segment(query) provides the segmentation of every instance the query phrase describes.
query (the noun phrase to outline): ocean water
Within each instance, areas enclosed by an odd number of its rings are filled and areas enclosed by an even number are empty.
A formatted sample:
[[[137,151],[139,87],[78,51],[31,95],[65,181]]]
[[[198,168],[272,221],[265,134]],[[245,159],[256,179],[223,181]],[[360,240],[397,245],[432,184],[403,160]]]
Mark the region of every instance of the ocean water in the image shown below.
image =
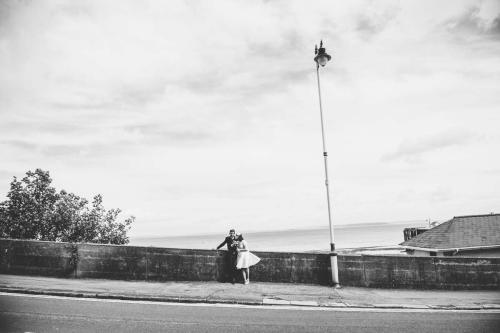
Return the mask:
[[[251,250],[260,251],[290,251],[294,252],[329,251],[329,229],[327,227],[311,229],[253,232],[246,233],[242,230],[237,230],[237,234],[242,232]],[[377,223],[346,225],[339,225],[334,228],[336,249],[348,249],[364,247],[388,247],[395,246],[404,241],[403,232],[404,227],[419,227],[426,226],[426,221],[409,221],[411,222]],[[227,234],[219,234],[179,236],[171,237],[143,237],[131,238],[130,245],[175,248],[206,249],[214,249],[222,242]]]

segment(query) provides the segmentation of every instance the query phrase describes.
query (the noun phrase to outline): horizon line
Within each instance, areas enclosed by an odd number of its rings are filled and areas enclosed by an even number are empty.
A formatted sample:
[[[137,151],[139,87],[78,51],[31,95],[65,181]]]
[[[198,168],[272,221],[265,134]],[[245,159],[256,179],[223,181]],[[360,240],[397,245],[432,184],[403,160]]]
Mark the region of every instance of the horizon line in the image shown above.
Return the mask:
[[[358,227],[379,225],[383,225],[413,223],[428,223],[428,219],[413,219],[415,220],[391,221],[367,222],[354,223],[348,224],[339,224],[333,227]],[[328,230],[330,226],[321,226],[317,225],[315,226],[299,228],[276,229],[270,230],[254,230],[245,232],[245,234],[258,234],[279,232],[294,231],[319,230]],[[132,239],[151,238],[176,238],[194,236],[208,236],[221,235],[217,232],[206,232],[204,233],[190,233],[174,235],[167,235],[163,236],[153,235],[142,235],[133,237],[129,237]],[[236,230],[236,231],[238,235],[238,230]]]

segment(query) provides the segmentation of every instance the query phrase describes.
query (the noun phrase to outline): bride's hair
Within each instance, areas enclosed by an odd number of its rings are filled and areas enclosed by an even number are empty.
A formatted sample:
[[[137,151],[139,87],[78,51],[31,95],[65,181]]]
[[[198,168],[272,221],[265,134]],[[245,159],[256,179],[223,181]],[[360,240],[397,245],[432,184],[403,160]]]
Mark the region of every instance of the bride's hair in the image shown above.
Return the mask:
[[[241,233],[238,237],[238,241],[240,241],[244,240],[243,236]]]

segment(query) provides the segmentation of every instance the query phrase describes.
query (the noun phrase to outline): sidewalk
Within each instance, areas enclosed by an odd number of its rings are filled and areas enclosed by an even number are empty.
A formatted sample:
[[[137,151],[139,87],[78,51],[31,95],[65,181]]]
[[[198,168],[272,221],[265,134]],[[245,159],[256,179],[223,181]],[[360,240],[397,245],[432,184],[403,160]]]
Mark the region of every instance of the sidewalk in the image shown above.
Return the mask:
[[[61,296],[171,302],[222,303],[257,305],[283,305],[349,308],[433,309],[468,310],[500,310],[500,291],[453,291],[431,290],[381,289],[346,287],[336,289],[326,286],[256,282],[248,285],[212,282],[154,282],[93,279],[66,279],[43,277],[8,275],[0,275],[0,292],[10,292]]]

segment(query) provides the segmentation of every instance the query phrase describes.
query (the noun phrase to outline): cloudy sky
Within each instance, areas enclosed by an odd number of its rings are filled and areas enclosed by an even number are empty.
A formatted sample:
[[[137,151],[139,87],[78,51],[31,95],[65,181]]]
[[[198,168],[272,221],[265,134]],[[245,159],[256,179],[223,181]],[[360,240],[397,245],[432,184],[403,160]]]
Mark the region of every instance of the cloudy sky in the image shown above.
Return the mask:
[[[230,225],[241,231],[271,230],[327,226],[322,149],[313,46],[322,38],[333,60],[321,72],[334,224],[450,218],[456,215],[500,212],[500,1],[491,1],[159,1],[2,1],[0,7],[0,195],[4,198],[12,178],[38,168],[50,171],[56,187],[89,197],[101,192],[106,208],[118,207],[137,217],[131,236],[225,232]]]

